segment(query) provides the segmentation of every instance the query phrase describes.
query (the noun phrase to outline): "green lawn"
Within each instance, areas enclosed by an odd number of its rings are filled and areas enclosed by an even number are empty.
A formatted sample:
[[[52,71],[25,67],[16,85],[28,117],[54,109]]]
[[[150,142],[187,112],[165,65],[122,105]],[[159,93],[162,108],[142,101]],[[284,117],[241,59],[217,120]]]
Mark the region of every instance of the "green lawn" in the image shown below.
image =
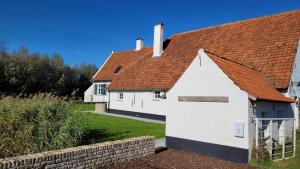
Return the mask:
[[[95,104],[93,103],[74,103],[73,107],[77,110],[80,111],[95,111]]]
[[[287,160],[272,161],[266,162],[262,164],[252,164],[252,166],[261,169],[300,169],[300,131],[297,131],[296,152],[296,156],[295,158],[285,159]]]
[[[89,144],[107,141],[109,141],[128,138],[147,135],[154,136],[157,138],[164,137],[165,135],[165,124],[160,124],[145,122],[118,117],[114,117],[106,115],[100,115],[92,113],[83,113],[84,117],[87,121],[87,131],[84,136],[81,144]]]

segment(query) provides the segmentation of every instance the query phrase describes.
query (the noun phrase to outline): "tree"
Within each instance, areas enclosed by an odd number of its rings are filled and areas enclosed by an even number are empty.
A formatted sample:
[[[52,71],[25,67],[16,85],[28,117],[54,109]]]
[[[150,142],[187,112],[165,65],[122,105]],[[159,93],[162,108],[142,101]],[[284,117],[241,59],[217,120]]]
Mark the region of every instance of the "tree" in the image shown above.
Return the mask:
[[[6,52],[5,47],[2,48],[0,55],[0,92],[11,95],[28,94],[32,94],[40,92],[50,92],[56,95],[63,96],[70,95],[77,90],[76,97],[82,97],[84,92],[91,84],[91,79],[94,74],[97,70],[95,65],[82,64],[78,67],[79,66],[71,66],[64,64],[63,58],[59,54],[54,54],[50,57],[46,55],[42,55],[38,53],[30,53],[27,48],[23,47],[16,51],[9,53]]]

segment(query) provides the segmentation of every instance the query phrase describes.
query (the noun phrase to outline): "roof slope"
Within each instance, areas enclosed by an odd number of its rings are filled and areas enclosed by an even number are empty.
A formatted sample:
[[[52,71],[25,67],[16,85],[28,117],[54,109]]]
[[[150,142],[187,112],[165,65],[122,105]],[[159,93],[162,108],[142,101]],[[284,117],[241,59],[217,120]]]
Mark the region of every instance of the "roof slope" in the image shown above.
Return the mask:
[[[300,34],[300,10],[273,15],[258,18],[212,27],[202,29],[194,31],[177,34],[168,39],[168,44],[164,46],[165,48],[162,56],[154,58],[150,56],[146,56],[136,61],[134,65],[130,67],[125,71],[119,73],[110,86],[110,90],[129,90],[170,89],[176,82],[191,63],[200,48],[203,48],[227,59],[252,68],[263,74],[273,83],[276,88],[287,88],[290,80],[293,65],[295,58],[297,45]]]
[[[152,47],[145,47],[138,51],[133,50],[123,51],[121,51],[112,53],[110,57],[101,69],[97,72],[93,78],[94,81],[98,81],[100,80],[107,81],[111,81],[115,76],[123,71],[136,61],[141,58],[145,55],[147,55],[151,56],[152,54]],[[116,69],[120,66],[121,67],[119,72],[117,73],[115,73]]]
[[[289,98],[285,96],[275,89],[270,85],[266,78],[262,77],[264,76],[252,69],[225,59],[215,55],[207,52],[208,55],[222,70],[240,89],[257,98],[261,100],[267,100],[285,102],[294,102],[294,100]]]

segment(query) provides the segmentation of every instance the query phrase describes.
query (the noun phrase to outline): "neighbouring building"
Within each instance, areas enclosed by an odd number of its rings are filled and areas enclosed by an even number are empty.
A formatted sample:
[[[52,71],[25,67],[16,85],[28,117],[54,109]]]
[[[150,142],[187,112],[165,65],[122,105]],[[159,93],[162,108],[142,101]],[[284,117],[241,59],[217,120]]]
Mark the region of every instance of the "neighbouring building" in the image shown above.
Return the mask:
[[[252,149],[264,143],[268,149],[271,158],[276,159],[275,148],[290,144],[295,153],[295,143],[290,141],[295,138],[295,128],[299,128],[300,65],[300,10],[288,12],[231,23],[175,34],[167,39],[163,38],[164,24],[158,24],[154,26],[154,40],[153,47],[143,47],[143,38],[136,39],[136,50],[113,52],[93,78],[94,83],[85,93],[85,102],[95,102],[106,107],[108,112],[162,120],[166,120],[166,134],[167,146],[183,150],[196,152],[227,160],[239,162],[249,162],[251,155]],[[284,158],[289,155],[284,150],[279,158]]]

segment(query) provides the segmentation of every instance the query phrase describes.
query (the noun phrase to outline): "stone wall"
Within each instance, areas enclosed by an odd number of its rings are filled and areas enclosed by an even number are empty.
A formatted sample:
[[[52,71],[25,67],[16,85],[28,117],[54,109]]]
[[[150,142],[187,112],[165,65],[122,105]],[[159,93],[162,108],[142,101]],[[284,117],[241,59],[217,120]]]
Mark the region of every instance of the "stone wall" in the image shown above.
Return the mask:
[[[45,152],[15,157],[10,158],[0,159],[0,169],[14,168],[18,169],[29,168],[44,168],[48,169],[53,168],[105,168],[116,164],[134,159],[140,158],[154,153],[155,149],[155,142],[154,137],[144,136],[145,137],[140,137],[110,142],[107,142],[83,146],[75,147],[64,149]]]

